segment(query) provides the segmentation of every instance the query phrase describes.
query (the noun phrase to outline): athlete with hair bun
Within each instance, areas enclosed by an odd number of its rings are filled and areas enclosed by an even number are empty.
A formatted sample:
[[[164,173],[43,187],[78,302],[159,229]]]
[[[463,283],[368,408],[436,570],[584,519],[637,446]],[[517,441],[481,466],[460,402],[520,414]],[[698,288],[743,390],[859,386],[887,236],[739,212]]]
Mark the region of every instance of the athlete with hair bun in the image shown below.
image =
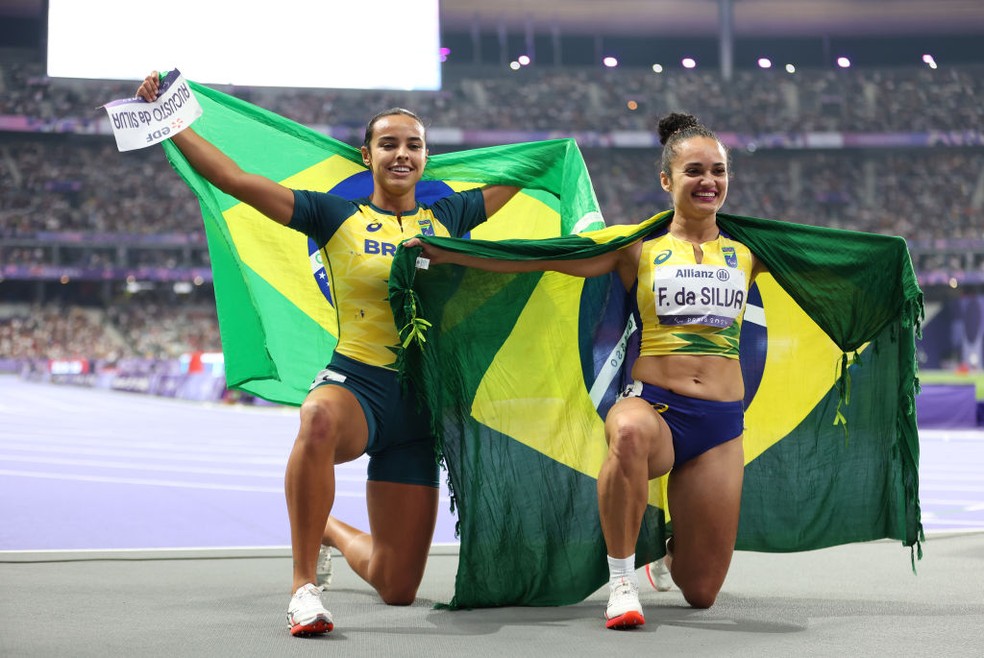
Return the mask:
[[[739,360],[739,336],[748,290],[763,266],[745,245],[722,233],[716,217],[727,196],[730,174],[728,151],[718,137],[689,114],[670,114],[658,123],[663,149],[659,182],[672,197],[673,213],[667,228],[615,251],[584,259],[511,261],[482,258],[443,250],[411,238],[406,247],[420,246],[432,264],[450,263],[500,272],[552,270],[587,278],[617,272],[627,290],[634,291],[637,318],[641,331],[640,355],[632,367],[633,382],[606,415],[605,428],[608,451],[597,479],[601,526],[608,552],[610,596],[605,615],[608,629],[632,628],[644,624],[635,565],[635,549],[648,499],[649,480],[668,474],[668,503],[673,525],[665,566],[689,603],[697,609],[712,606],[727,575],[737,535],[744,466],[742,438],[744,385]],[[660,584],[658,565],[649,565],[654,586]]]

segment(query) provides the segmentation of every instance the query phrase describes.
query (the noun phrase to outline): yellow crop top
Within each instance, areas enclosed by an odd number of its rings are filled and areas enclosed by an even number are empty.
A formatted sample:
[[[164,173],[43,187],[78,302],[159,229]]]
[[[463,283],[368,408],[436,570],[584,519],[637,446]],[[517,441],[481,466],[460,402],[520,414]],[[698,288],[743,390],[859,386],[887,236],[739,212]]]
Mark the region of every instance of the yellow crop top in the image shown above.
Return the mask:
[[[753,258],[751,251],[744,245],[723,235],[701,245],[703,256],[701,264],[697,264],[692,244],[674,237],[668,232],[646,240],[643,244],[639,265],[636,298],[642,329],[639,356],[655,356],[675,354],[715,355],[738,359],[740,330],[752,274]]]

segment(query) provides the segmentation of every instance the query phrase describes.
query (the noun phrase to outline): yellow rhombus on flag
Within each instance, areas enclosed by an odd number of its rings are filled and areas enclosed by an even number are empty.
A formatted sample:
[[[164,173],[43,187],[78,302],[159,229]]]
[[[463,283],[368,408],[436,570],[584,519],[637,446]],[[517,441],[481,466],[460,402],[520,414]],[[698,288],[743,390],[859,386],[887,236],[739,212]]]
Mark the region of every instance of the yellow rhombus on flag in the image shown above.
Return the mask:
[[[596,503],[596,477],[606,450],[602,422],[637,348],[629,298],[614,276],[582,280],[555,273],[501,275],[447,265],[416,271],[414,250],[397,249],[389,287],[397,327],[404,329],[418,316],[431,321],[422,351],[414,341],[399,356],[400,367],[431,409],[458,516],[461,542],[453,608],[504,605],[557,605],[580,601],[604,583],[607,571]],[[746,396],[745,471],[738,549],[792,552],[889,536],[917,549],[922,531],[919,512],[914,343],[922,311],[922,299],[903,240],[896,238],[719,214],[721,228],[750,247],[770,268],[753,286],[741,337]],[[321,253],[301,234],[270,221],[203,181],[168,141],[164,148],[174,167],[200,200],[210,252],[228,385],[273,401],[299,405],[313,377],[331,357],[337,326]],[[670,216],[664,212],[637,226],[604,227],[583,159],[573,140],[553,140],[432,155],[417,195],[426,202],[460,189],[494,183],[519,185],[524,191],[466,240],[426,238],[449,248],[504,258],[586,258],[661,229]],[[350,198],[369,196],[372,182],[357,149],[231,96],[190,82],[204,112],[194,128],[245,168],[293,187],[329,191]],[[665,484],[654,480],[636,557],[640,565],[661,555],[672,520],[666,516]]]

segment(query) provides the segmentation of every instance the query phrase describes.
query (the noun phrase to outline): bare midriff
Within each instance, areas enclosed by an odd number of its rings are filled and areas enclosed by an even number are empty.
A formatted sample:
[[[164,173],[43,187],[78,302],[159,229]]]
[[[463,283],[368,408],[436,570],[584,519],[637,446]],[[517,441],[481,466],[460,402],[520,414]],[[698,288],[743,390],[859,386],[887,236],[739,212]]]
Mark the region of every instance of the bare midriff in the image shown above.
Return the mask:
[[[744,385],[739,360],[711,355],[663,355],[661,356],[642,356],[637,359],[631,372],[634,379],[669,390],[677,394],[701,399],[719,401],[734,401],[744,399]]]

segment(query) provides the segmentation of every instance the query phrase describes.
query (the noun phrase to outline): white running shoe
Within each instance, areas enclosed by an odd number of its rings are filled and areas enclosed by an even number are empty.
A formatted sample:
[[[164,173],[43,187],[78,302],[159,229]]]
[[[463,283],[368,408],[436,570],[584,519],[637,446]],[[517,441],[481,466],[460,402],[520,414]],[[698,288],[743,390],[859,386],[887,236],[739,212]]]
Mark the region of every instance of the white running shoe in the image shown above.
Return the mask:
[[[331,550],[329,546],[322,544],[320,548],[316,569],[316,584],[324,589],[328,589],[332,581],[333,572]]]
[[[333,621],[330,613],[324,606],[321,599],[322,588],[309,583],[297,589],[290,601],[287,613],[287,621],[292,635],[297,636],[318,635],[330,632],[333,628]]]
[[[662,592],[670,591],[673,587],[673,583],[670,571],[664,559],[662,558],[646,565],[645,570],[649,581],[655,590]]]
[[[638,593],[638,586],[628,578],[622,576],[614,584],[610,584],[610,596],[606,611],[606,628],[613,629],[628,629],[643,625],[645,623]]]

